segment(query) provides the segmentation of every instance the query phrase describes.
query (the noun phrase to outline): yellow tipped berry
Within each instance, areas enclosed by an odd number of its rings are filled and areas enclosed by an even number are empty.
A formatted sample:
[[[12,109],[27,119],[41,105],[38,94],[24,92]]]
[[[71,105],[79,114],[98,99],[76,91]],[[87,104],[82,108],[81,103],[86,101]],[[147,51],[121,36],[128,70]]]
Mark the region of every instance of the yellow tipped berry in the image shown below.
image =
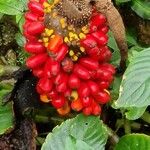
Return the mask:
[[[85,52],[85,48],[84,47],[80,47],[80,51],[83,52]]]
[[[73,32],[69,32],[69,37],[71,38],[75,37],[74,36]]]
[[[74,34],[74,38],[77,40],[79,40],[79,38],[77,34]]]
[[[84,33],[80,33],[79,35],[80,39],[86,38],[86,35]]]
[[[83,31],[83,33],[87,34],[89,31],[87,27],[88,26],[84,26],[84,28],[83,26],[81,30]]]
[[[70,42],[68,37],[65,37],[64,40],[65,43],[69,43]]]
[[[51,38],[54,38],[55,36],[56,35],[52,35]]]
[[[46,36],[51,36],[54,32],[54,30],[52,29],[45,29],[45,32]]]
[[[48,47],[48,42],[43,44],[45,45],[43,46]]]
[[[108,90],[104,89],[104,91],[110,95],[110,92]]]
[[[49,103],[50,101],[47,96],[48,95],[43,94],[45,95],[40,95],[40,100],[45,103]]]
[[[73,57],[73,61],[77,61],[78,60],[78,56],[74,55]]]
[[[49,3],[45,2],[43,4],[44,8],[46,8],[50,6]]]
[[[54,0],[54,4],[56,4],[61,0]]]
[[[71,92],[71,97],[75,100],[79,99],[78,98],[78,92],[74,90],[74,91]]]
[[[70,50],[69,55],[72,56],[74,55],[74,51],[72,50]]]
[[[46,43],[49,41],[49,38],[43,38],[43,42]]]
[[[51,7],[47,7],[49,8],[44,9],[45,14],[46,13],[50,13],[51,11]]]

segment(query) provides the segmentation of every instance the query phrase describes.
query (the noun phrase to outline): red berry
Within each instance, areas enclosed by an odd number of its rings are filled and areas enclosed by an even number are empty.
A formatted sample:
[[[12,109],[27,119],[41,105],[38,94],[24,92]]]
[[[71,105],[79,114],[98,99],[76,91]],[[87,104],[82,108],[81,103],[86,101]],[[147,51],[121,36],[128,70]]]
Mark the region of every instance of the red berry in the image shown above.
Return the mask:
[[[99,88],[102,89],[107,89],[109,86],[109,82],[105,81],[102,81],[97,84],[99,84]]]
[[[110,60],[112,55],[111,51],[109,50],[107,46],[106,46],[102,48],[101,47],[101,52],[99,56],[99,61],[104,62],[106,62]]]
[[[72,62],[71,58],[66,57],[62,62],[61,65],[62,63],[62,67],[65,72],[71,72],[73,69],[73,60]]]
[[[87,50],[88,50],[97,46],[97,43],[95,39],[92,35],[88,34],[85,39],[83,39],[80,41],[80,45],[83,47]]]
[[[46,49],[41,42],[27,42],[25,45],[25,49],[27,52],[36,54],[45,52],[46,50]]]
[[[89,71],[89,72],[91,79],[95,79],[93,80],[97,79],[97,71],[95,70],[91,70],[93,71]]]
[[[71,89],[75,89],[79,88],[80,84],[80,80],[75,74],[71,74],[68,80],[68,84]]]
[[[48,57],[46,53],[41,53],[43,54],[39,54],[37,55],[31,56],[26,60],[26,64],[28,68],[32,68],[32,69],[40,66],[45,63]]]
[[[46,62],[45,66],[44,67],[44,74],[47,78],[51,78],[52,77],[51,70],[51,65],[52,59],[53,58],[49,57]]]
[[[92,103],[93,98],[92,100],[92,98],[88,96],[89,97],[85,97],[81,98],[82,103],[83,107],[87,107],[91,105]]]
[[[90,23],[90,27],[94,26],[98,27],[99,26],[103,26],[106,22],[106,17],[104,15],[100,14],[98,14],[94,15],[91,19]]]
[[[38,40],[37,37],[32,35],[28,34],[26,30],[24,30],[23,34],[26,38],[27,40],[32,41],[37,41]]]
[[[113,76],[111,72],[103,69],[101,68],[100,68],[102,71],[102,73],[100,77],[101,80],[104,81],[112,82],[113,78]]]
[[[115,74],[116,70],[115,72],[115,68],[112,64],[104,63],[105,64],[101,64],[100,67],[101,68],[102,68],[109,71],[113,74]]]
[[[60,85],[61,83],[66,82],[67,84],[68,76],[68,75],[63,72],[61,72],[55,77],[54,82],[56,85]]]
[[[108,40],[107,34],[106,36],[103,32],[93,32],[92,35],[96,40],[99,46],[102,46],[107,44]]]
[[[47,0],[39,0],[39,3],[42,4],[45,2],[47,2]]]
[[[51,90],[51,92],[47,93],[48,98],[53,99],[57,98],[58,94],[56,90],[52,89],[54,90]]]
[[[43,23],[41,22],[37,22],[39,21],[35,22],[30,23],[30,24],[27,28],[27,33],[31,35],[36,35],[41,34],[44,30],[45,28]]]
[[[97,46],[88,50],[86,50],[87,54],[92,58],[93,58],[97,60],[98,59],[98,55],[100,51],[99,47]]]
[[[87,57],[83,58],[82,57],[79,61],[80,64],[86,68],[90,70],[94,70],[98,69],[99,65],[98,61],[95,61],[94,59]]]
[[[63,107],[65,104],[65,97],[63,96],[59,96],[54,99],[52,99],[52,102],[51,102],[54,107],[58,109],[59,108]]]
[[[50,92],[52,89],[52,84],[53,86],[52,81],[45,77],[44,77],[40,79],[38,83],[38,87],[43,91],[46,93]]]
[[[107,92],[103,91],[100,92],[96,94],[98,95],[95,96],[95,100],[100,104],[105,104],[110,101],[110,96]]]
[[[104,34],[108,34],[107,33],[109,30],[110,29],[106,26],[102,26],[104,27],[99,28],[99,31],[103,32]]]
[[[64,93],[67,89],[67,82],[63,81],[65,82],[63,82],[58,85],[56,85],[56,91],[60,93]]]
[[[84,80],[86,80],[90,79],[90,75],[88,70],[81,65],[77,64],[74,66],[74,73],[80,78]]]
[[[59,74],[58,73],[60,72],[60,63],[56,61],[52,60],[51,62],[50,69],[51,75],[55,76]]]
[[[23,29],[26,30],[30,24],[32,22],[28,20],[25,20],[24,24],[23,25]]]
[[[37,21],[38,20],[38,16],[37,15],[30,12],[26,12],[25,15],[25,19],[29,21]]]
[[[101,109],[100,105],[98,105],[95,101],[92,105],[92,114],[96,116],[99,115],[100,115],[101,111]]]
[[[90,91],[92,95],[96,95],[99,91],[99,87],[97,83],[93,81],[88,81],[88,84],[87,82],[89,89],[90,87]]]
[[[60,62],[61,61],[63,60],[68,52],[68,46],[66,44],[62,44],[59,48],[57,52],[56,50],[56,56],[55,60]]]
[[[41,17],[42,16],[44,15],[44,10],[42,4],[41,4],[38,2],[34,1],[30,1],[28,4],[28,8],[31,9],[29,10]]]
[[[68,89],[64,92],[64,96],[66,97],[70,97],[71,95],[72,90],[70,88],[66,88]]]
[[[87,116],[91,115],[92,111],[92,107],[90,106],[83,109],[83,114]]]
[[[88,97],[90,94],[90,90],[89,86],[85,83],[81,83],[80,87],[78,89],[78,93],[80,97]]]
[[[37,68],[32,70],[34,76],[39,77],[37,78],[42,78],[44,76],[44,72],[42,68]]]

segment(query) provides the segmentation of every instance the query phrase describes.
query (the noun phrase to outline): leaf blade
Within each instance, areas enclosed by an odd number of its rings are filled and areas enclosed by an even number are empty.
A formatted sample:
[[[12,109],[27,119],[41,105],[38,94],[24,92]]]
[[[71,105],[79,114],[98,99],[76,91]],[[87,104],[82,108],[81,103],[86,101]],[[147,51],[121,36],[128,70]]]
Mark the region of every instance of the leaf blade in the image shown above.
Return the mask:
[[[97,148],[97,147],[103,150],[107,140],[107,133],[106,128],[99,119],[99,118],[92,116],[86,117],[83,115],[78,115],[78,116],[72,119],[66,121],[61,125],[60,126],[55,128],[47,137],[45,142],[42,147],[42,150],[55,150],[53,149],[60,150],[65,150],[69,148],[68,146],[72,145],[73,149],[77,150],[78,148],[82,149],[86,147],[87,149],[91,150],[91,146],[92,148],[92,150],[96,150]],[[67,145],[66,143],[67,140]]]

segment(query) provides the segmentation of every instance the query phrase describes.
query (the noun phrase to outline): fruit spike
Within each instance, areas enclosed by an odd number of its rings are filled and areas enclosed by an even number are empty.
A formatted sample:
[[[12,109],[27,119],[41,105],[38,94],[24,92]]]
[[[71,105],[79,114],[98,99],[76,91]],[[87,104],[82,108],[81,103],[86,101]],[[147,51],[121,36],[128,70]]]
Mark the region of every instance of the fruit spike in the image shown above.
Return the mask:
[[[30,55],[26,62],[28,68],[32,69],[33,75],[37,77],[38,81],[36,87],[37,92],[40,94],[40,100],[44,103],[50,103],[57,111],[61,115],[67,115],[71,110],[79,112],[82,111],[84,115],[100,115],[101,111],[101,106],[109,102],[110,100],[110,94],[107,90],[113,79],[113,75],[115,74],[115,67],[107,62],[111,59],[111,51],[108,49],[107,44],[108,38],[106,34],[108,32],[108,28],[106,24],[106,18],[101,14],[96,13],[92,14],[91,8],[85,6],[88,4],[83,2],[83,0],[62,0],[56,3],[57,0],[50,4],[45,0],[40,0],[39,3],[36,1],[30,1],[28,5],[29,11],[25,13],[25,24],[23,25],[24,33],[26,40],[25,49]],[[53,5],[55,9],[57,9],[61,17],[57,20],[62,23],[62,28],[64,24],[63,16],[67,17],[68,24],[73,22],[74,26],[71,30],[69,27],[61,30],[69,33],[67,38],[64,32],[59,33],[58,27],[57,29],[55,25],[49,29],[44,26],[43,14],[46,17],[45,13],[48,11],[44,11]],[[49,13],[49,17],[53,18],[52,21],[57,21],[53,17],[54,13]],[[80,33],[74,32],[79,29]],[[73,43],[69,44],[68,45],[68,40]]]
[[[66,17],[67,19],[68,24],[72,24],[76,26],[76,27],[80,27],[88,23],[90,17],[92,12],[92,8],[90,6],[89,8],[89,3],[82,0],[61,0],[56,6],[57,9],[60,15]]]

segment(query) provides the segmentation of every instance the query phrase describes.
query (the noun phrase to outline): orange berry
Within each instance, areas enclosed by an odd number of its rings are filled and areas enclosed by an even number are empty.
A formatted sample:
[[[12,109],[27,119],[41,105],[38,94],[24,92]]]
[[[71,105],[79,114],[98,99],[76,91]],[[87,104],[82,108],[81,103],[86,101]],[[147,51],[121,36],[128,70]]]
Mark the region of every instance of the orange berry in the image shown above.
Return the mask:
[[[58,51],[59,47],[63,44],[63,40],[62,36],[61,36],[57,34],[58,35],[56,35],[52,38],[50,40],[47,48],[48,48],[49,51],[54,52]]]
[[[42,94],[44,95],[40,95],[40,100],[45,103],[49,103],[50,101],[47,96],[46,94]]]
[[[68,114],[70,111],[70,107],[67,101],[66,101],[65,105],[61,108],[57,109],[57,111],[60,115],[64,116]]]
[[[79,99],[72,101],[71,106],[72,109],[76,111],[80,111],[84,108],[83,107],[82,103],[80,99]]]

